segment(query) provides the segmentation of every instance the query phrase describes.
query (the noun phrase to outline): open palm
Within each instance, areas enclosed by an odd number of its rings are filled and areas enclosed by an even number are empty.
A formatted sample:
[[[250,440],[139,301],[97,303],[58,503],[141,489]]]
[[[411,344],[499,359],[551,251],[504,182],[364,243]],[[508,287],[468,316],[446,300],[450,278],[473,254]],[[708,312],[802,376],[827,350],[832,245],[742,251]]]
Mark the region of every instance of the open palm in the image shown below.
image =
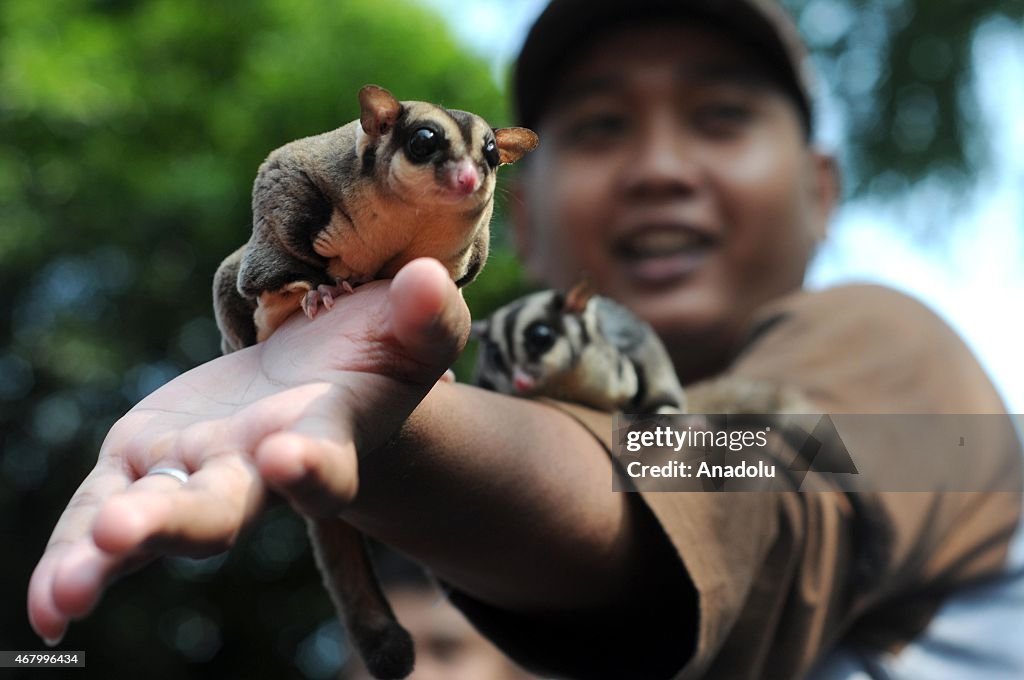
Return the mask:
[[[335,514],[355,497],[358,486],[358,457],[376,449],[397,430],[457,354],[468,332],[468,311],[442,266],[431,259],[410,263],[393,281],[369,283],[312,322],[297,314],[263,344],[211,361],[182,375],[147,397],[114,425],[103,444],[96,465],[69,502],[32,577],[28,597],[29,616],[35,630],[51,643],[61,638],[70,619],[84,616],[96,605],[105,587],[116,577],[160,554],[207,556],[227,549],[265,505],[268,487],[277,490],[307,515]],[[191,473],[186,485],[167,475],[146,476],[147,470],[171,466]]]

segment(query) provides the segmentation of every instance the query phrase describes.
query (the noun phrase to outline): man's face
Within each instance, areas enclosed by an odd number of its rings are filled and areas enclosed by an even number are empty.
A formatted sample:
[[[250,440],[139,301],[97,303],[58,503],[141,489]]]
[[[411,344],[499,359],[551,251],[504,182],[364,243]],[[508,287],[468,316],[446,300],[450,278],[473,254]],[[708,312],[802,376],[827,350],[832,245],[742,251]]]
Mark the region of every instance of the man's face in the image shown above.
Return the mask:
[[[834,195],[830,161],[809,150],[796,106],[759,68],[756,58],[717,33],[686,25],[645,25],[620,30],[597,42],[567,69],[540,124],[541,145],[522,177],[523,208],[518,218],[521,250],[532,273],[555,287],[568,288],[585,274],[600,291],[623,302],[655,327],[668,343],[684,378],[702,377],[681,365],[679,345],[699,354],[723,350],[737,341],[753,310],[767,300],[799,288],[814,245],[823,232]]]
[[[389,589],[388,597],[398,617],[415,640],[416,667],[407,680],[536,680],[534,676],[519,669],[499,650],[478,632],[454,606],[439,592],[431,588],[398,587]],[[370,680],[370,675],[360,663],[355,670],[345,676],[355,680]]]

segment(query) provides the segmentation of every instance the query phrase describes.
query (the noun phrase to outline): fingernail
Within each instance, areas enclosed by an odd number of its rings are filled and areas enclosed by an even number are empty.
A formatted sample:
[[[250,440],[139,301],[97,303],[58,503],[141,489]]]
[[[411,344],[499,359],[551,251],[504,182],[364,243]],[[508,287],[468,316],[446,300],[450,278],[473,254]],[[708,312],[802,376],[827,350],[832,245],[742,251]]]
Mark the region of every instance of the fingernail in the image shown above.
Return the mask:
[[[55,638],[43,638],[44,643],[51,648],[56,647],[62,640],[64,635],[62,634]]]

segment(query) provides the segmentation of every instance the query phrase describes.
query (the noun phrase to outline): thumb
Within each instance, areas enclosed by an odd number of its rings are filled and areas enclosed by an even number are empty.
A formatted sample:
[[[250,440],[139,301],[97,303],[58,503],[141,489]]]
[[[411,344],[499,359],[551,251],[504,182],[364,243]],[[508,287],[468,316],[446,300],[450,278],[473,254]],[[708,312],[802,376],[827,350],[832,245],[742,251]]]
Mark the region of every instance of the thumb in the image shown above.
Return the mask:
[[[390,433],[395,431],[457,356],[469,335],[469,311],[445,268],[436,260],[424,258],[409,263],[396,275],[388,290],[387,314],[382,336],[391,338],[390,347],[373,349],[374,343],[366,345],[374,360],[388,365],[378,367],[386,377],[398,378],[397,383],[386,381],[383,388],[380,377],[360,371],[346,372],[343,384],[316,383],[289,390],[289,402],[305,404],[302,415],[288,428],[264,438],[254,453],[262,477],[303,513],[315,517],[335,515],[355,497],[358,487],[358,457],[376,449]]]
[[[470,314],[460,292],[441,263],[431,258],[421,258],[411,262],[400,270],[394,279],[388,293],[391,312],[389,318],[391,334],[401,347],[405,356],[419,368],[408,378],[426,383],[435,381],[450,366],[466,343],[470,327]]]

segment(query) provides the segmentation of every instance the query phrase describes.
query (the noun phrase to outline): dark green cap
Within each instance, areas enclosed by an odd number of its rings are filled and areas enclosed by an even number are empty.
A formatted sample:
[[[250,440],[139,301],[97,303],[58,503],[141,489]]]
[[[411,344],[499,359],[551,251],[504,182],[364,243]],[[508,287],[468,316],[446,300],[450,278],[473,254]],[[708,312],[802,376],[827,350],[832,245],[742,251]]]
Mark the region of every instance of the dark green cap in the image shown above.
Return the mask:
[[[571,57],[602,32],[642,20],[681,19],[702,22],[735,38],[763,58],[783,89],[796,102],[809,138],[813,127],[811,84],[806,49],[789,14],[775,0],[552,0],[536,21],[526,37],[514,70],[512,92],[518,123],[530,127],[535,127],[549,102],[554,87]]]

